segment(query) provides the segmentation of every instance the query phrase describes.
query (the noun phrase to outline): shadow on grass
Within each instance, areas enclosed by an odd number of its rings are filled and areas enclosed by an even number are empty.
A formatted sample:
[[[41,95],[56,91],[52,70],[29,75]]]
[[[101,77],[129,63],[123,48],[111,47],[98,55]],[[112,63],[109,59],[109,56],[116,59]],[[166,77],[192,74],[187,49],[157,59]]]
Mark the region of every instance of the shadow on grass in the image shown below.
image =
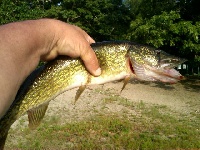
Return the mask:
[[[186,79],[179,82],[178,83],[182,85],[186,90],[194,92],[200,92],[200,77],[198,76],[186,76]],[[150,82],[135,80],[131,80],[130,83],[133,84],[140,84],[147,85],[153,87],[157,87],[167,90],[171,90],[175,89],[176,84],[165,83],[159,82]]]
[[[172,85],[173,84],[158,82],[151,82],[143,81],[133,80],[129,82],[132,84],[139,84],[148,85],[148,86],[161,88],[167,90],[172,90],[176,88]]]
[[[200,92],[200,76],[186,76],[186,80],[184,80],[180,82],[184,87],[186,90],[196,92]]]

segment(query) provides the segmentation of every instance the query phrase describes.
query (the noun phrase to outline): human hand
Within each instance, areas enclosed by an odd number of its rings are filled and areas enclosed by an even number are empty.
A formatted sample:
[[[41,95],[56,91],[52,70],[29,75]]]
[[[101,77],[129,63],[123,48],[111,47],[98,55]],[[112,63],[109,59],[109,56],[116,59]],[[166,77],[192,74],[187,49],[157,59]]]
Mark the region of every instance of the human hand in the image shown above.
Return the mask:
[[[83,61],[88,71],[92,74],[96,76],[100,75],[101,73],[101,69],[99,68],[98,61],[95,54],[90,45],[90,44],[95,42],[85,31],[80,28],[76,26],[72,25],[56,20],[49,20],[51,21],[51,25],[55,26],[54,30],[57,30],[53,32],[55,33],[53,41],[50,47],[52,47],[40,58],[43,60],[47,61],[52,59],[59,55],[66,55],[75,58],[80,57]]]

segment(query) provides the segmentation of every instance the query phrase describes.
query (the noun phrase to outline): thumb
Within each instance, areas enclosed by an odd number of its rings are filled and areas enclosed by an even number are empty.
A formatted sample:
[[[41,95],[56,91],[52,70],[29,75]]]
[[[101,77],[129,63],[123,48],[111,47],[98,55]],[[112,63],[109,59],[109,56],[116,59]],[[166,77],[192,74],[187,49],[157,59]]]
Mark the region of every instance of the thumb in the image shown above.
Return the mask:
[[[98,60],[92,48],[91,48],[89,45],[88,50],[84,51],[85,52],[80,55],[82,56],[80,56],[84,63],[87,69],[91,74],[95,76],[99,76],[101,73],[101,68],[99,66]]]

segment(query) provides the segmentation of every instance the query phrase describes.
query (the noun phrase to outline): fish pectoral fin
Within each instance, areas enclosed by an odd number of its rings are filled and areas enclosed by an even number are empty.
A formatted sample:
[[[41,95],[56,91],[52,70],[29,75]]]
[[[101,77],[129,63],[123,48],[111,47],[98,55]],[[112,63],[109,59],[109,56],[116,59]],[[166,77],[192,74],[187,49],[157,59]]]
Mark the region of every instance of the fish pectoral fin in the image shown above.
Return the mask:
[[[129,81],[131,77],[130,76],[126,76],[123,81],[124,83],[122,88],[120,92],[121,93],[122,92]]]
[[[27,111],[28,115],[29,123],[29,128],[32,129],[36,129],[39,125],[45,114],[49,104],[49,102],[45,103],[35,108],[31,109]]]
[[[75,104],[78,99],[85,89],[86,87],[86,85],[81,85],[77,91],[76,94],[74,104]]]
[[[1,134],[0,137],[0,150],[3,150],[5,145],[6,140],[8,133],[7,131],[3,136]]]

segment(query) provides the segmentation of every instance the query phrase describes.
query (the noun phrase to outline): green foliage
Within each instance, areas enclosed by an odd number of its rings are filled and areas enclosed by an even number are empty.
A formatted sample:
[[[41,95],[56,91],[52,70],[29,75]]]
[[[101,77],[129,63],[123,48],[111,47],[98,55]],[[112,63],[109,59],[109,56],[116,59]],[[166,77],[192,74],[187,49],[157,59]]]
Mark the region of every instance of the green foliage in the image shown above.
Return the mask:
[[[3,24],[11,22],[23,20],[32,19],[42,18],[43,16],[43,10],[42,10],[38,7],[32,8],[33,4],[33,2],[31,3],[25,0],[18,1],[16,0],[3,0],[1,1],[0,2],[0,24]]]
[[[130,12],[128,8],[123,4],[121,0],[94,0],[96,1],[90,0],[63,0],[49,1],[33,0],[35,1],[24,0],[20,1],[2,0],[0,3],[0,13],[1,17],[0,20],[0,24],[4,24],[10,22],[29,19],[34,19],[46,17],[49,18],[54,18],[70,23],[77,25],[87,31],[95,40],[100,41],[105,40],[124,39],[125,36],[129,27],[130,21],[131,21],[130,16]]]
[[[162,47],[165,49],[172,49],[167,51],[174,53],[180,53],[186,55],[184,56],[189,56],[189,59],[194,59],[194,56],[197,60],[199,59],[200,51],[199,37],[200,35],[199,24],[200,22],[193,23],[190,21],[186,21],[182,20],[180,15],[178,12],[172,11],[168,13],[164,12],[160,15],[155,15],[149,19],[143,19],[140,17],[134,21],[131,22],[130,31],[130,39],[142,43],[146,43],[154,46],[158,48],[158,47]]]
[[[96,1],[90,0],[63,0],[60,4],[59,6],[52,6],[51,9],[47,10],[46,15],[47,17],[60,19],[66,22],[75,24],[79,26],[85,30],[98,41],[104,40],[119,39],[123,39],[124,35],[126,35],[127,29],[129,28],[130,20],[130,15],[128,9],[120,0],[116,1],[110,0],[94,0]]]
[[[141,4],[143,1],[144,0],[124,0],[124,4],[131,9],[129,10],[133,16],[134,18],[141,12],[140,8]]]
[[[172,10],[175,6],[175,1],[173,0],[142,0],[142,1],[139,8],[140,10],[139,12],[143,18],[151,18],[152,16],[161,14],[164,11],[168,12]]]

